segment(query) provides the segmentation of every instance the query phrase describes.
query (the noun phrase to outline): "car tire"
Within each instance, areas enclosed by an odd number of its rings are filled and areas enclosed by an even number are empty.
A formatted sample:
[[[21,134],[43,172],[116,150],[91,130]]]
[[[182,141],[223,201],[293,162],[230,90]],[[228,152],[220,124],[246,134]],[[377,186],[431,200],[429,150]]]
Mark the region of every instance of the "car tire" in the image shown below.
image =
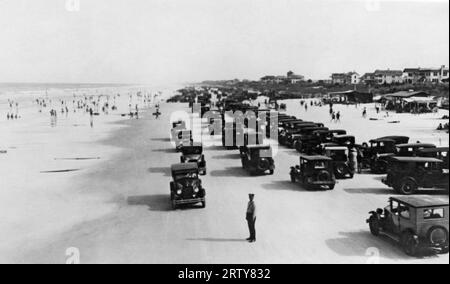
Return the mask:
[[[406,255],[407,254],[409,256],[417,256],[418,252],[419,244],[417,240],[415,239],[413,234],[409,232],[404,232],[401,238],[401,245]]]
[[[345,177],[347,170],[346,172],[346,168],[345,165],[341,164],[338,164],[336,167],[335,173],[336,171],[336,177],[341,178]]]
[[[379,236],[380,234],[380,227],[379,220],[374,217],[371,217],[369,220],[369,225],[371,234],[375,236]]]
[[[270,170],[269,173],[269,175],[274,175],[274,170]]]
[[[417,184],[414,180],[410,178],[405,178],[407,179],[402,180],[401,185],[399,189],[399,193],[403,195],[412,195],[416,193],[418,189],[418,185]]]
[[[329,188],[329,190],[334,190],[335,189],[335,185],[330,185]]]
[[[442,249],[444,250],[440,252],[443,254],[449,253],[448,252],[449,234],[446,228],[445,228],[441,226],[432,226],[434,227],[430,228],[427,234],[427,239],[430,244],[438,244],[443,245],[447,244],[447,248],[445,253],[445,249]],[[440,231],[441,235],[440,237],[444,237],[445,239],[440,243],[436,243],[436,241],[434,238],[436,237],[435,233],[437,232]]]

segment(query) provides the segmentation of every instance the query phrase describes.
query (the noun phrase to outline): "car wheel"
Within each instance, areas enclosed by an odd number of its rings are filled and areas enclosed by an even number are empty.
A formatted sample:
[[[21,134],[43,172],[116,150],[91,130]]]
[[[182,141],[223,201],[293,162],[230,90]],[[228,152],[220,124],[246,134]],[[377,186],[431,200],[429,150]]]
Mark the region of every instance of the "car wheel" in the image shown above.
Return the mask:
[[[270,175],[274,175],[274,170],[270,170],[269,173]]]
[[[429,230],[427,234],[427,238],[430,244],[435,245],[441,247],[445,247],[446,243],[447,244],[447,248],[442,250],[441,253],[444,254],[448,253],[448,246],[449,236],[448,232],[444,227],[440,226],[434,226]]]
[[[371,233],[375,236],[379,236],[380,234],[380,227],[379,220],[374,217],[371,217],[369,221],[369,225]]]
[[[417,256],[418,252],[419,243],[418,242],[414,237],[412,233],[408,232],[402,234],[401,244],[405,253],[410,256]]]
[[[202,208],[206,208],[206,201],[204,201],[200,204],[202,204]]]
[[[415,181],[411,179],[405,179],[404,181],[403,179],[400,189],[400,193],[404,195],[411,195],[417,192],[418,187]]]
[[[329,190],[334,190],[335,189],[335,185],[330,185],[329,188]]]
[[[336,176],[340,178],[346,177],[345,176],[346,172],[346,168],[345,165],[341,164],[338,164],[336,167]]]

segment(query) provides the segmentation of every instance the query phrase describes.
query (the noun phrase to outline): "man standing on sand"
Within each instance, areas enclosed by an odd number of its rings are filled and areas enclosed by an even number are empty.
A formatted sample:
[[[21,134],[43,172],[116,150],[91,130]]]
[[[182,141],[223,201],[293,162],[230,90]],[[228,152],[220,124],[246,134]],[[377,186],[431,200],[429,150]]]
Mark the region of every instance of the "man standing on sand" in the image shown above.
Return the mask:
[[[249,201],[247,209],[246,218],[248,225],[250,233],[250,237],[246,240],[251,243],[256,242],[256,230],[255,226],[256,222],[256,206],[254,200],[254,194],[249,194]]]

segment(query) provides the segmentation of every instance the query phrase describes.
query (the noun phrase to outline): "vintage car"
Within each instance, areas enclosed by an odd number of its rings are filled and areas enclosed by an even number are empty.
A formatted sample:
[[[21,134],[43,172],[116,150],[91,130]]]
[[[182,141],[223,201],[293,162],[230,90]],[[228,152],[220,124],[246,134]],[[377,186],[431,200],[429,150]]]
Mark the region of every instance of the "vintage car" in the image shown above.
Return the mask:
[[[180,152],[182,148],[186,145],[190,145],[192,142],[192,131],[190,130],[180,130],[176,135],[175,140],[175,144],[177,152]]]
[[[339,146],[345,146],[349,148],[351,148],[355,147],[356,143],[356,139],[355,136],[349,135],[335,135],[332,139],[332,141],[330,142],[334,143]]]
[[[288,142],[287,144],[291,147],[296,149],[298,152],[302,153],[302,150],[304,146],[304,144],[307,144],[310,140],[315,138],[314,133],[318,131],[328,131],[329,129],[325,127],[324,128],[322,124],[317,124],[314,126],[305,126],[300,129],[296,134],[289,137]]]
[[[200,143],[192,143],[191,145],[183,146],[181,149],[182,155],[180,159],[181,164],[182,163],[195,163],[198,165],[199,173],[203,175],[206,175],[207,171],[206,166],[206,162],[205,157],[203,154],[203,145]]]
[[[172,207],[174,210],[178,208],[179,205],[190,204],[194,204],[201,203],[203,208],[207,207],[206,206],[206,192],[202,185],[202,182],[199,178],[199,169],[197,163],[186,163],[182,164],[176,164],[171,166],[172,178],[173,180],[170,184],[170,188]]]
[[[296,137],[299,137],[305,128],[313,128],[320,129],[320,128],[317,124],[310,122],[304,122],[302,123],[297,123],[294,128],[289,129],[285,131],[280,134],[279,141],[280,145],[283,145],[288,147],[293,148],[295,147],[294,143]]]
[[[300,155],[300,164],[294,167],[292,167],[290,172],[291,182],[294,183],[298,182],[303,185],[307,189],[324,189],[333,190],[336,184],[336,180],[334,175],[333,162],[331,158],[324,156],[316,156]]]
[[[439,159],[443,161],[443,168],[447,170],[449,170],[449,147],[439,147],[437,148],[430,148],[419,150],[418,155],[418,156],[423,157],[430,157]]]
[[[368,145],[365,142],[361,148],[363,154],[363,158],[361,168],[370,168],[371,171],[376,174],[382,174],[386,173],[387,163],[383,160],[378,159],[379,156],[385,154],[394,154],[396,151],[396,145],[408,143],[410,137],[400,136],[387,136],[369,141],[370,145]]]
[[[404,157],[413,157],[418,156],[420,150],[427,149],[432,149],[437,147],[433,144],[414,143],[416,144],[402,144],[396,145],[395,153],[390,153],[378,154],[374,159],[372,163],[376,169],[375,172],[379,174],[384,174],[387,172],[387,168],[391,157],[397,156]]]
[[[178,139],[178,135],[180,132],[181,131],[186,130],[186,124],[184,121],[178,120],[180,121],[174,121],[172,124],[171,135],[172,141],[176,141]]]
[[[443,168],[443,161],[435,158],[419,157],[390,157],[386,180],[383,178],[383,183],[392,188],[399,194],[408,195],[414,194],[421,188],[440,188],[449,190],[449,172]]]
[[[248,171],[252,175],[259,175],[268,173],[273,176],[275,168],[275,163],[273,157],[272,149],[270,145],[246,145],[241,153],[242,167]]]
[[[349,148],[341,146],[335,147],[326,147],[324,150],[325,156],[326,156],[332,159],[333,163],[334,172],[336,179],[345,179],[349,178],[350,179],[354,177],[355,172],[355,168],[350,165],[349,154]]]
[[[438,253],[447,254],[449,250],[449,204],[448,199],[427,196],[413,197],[409,196],[405,197],[390,198],[389,204],[384,210],[380,208],[375,211],[369,212],[370,218],[366,221],[369,225],[371,233],[375,236],[383,235],[388,237],[399,243],[407,255],[412,256],[417,256],[423,252],[432,250]]]

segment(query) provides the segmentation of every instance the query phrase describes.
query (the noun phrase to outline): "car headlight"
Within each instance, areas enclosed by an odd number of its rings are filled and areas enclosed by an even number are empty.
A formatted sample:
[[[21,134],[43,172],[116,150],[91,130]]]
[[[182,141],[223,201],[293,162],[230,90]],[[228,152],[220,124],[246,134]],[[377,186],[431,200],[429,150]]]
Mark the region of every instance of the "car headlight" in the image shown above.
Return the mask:
[[[181,195],[182,194],[182,190],[177,190],[177,195]]]
[[[199,187],[194,187],[194,192],[197,193],[199,192]]]

